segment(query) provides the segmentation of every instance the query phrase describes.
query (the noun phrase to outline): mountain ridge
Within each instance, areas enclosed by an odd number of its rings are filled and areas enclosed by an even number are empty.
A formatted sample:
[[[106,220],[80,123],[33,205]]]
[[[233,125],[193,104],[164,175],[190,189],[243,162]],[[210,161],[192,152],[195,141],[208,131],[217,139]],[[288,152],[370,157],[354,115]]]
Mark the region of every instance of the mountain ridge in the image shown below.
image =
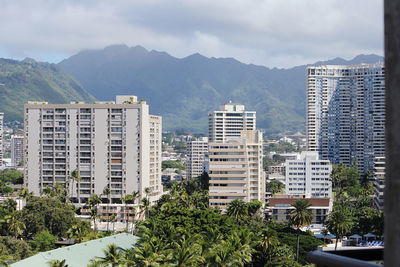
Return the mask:
[[[64,71],[55,64],[42,62],[38,62],[30,58],[26,58],[21,61],[10,59],[6,59],[0,58],[0,110],[5,113],[5,120],[9,121],[14,120],[23,121],[23,105],[29,101],[46,101],[52,103],[67,103],[74,100],[83,101],[93,101],[96,99],[91,95],[69,74]]]
[[[269,134],[284,131],[304,131],[305,127],[306,81],[306,67],[317,64],[324,65],[334,63],[370,63],[384,59],[376,55],[360,55],[350,60],[340,58],[284,69],[273,68],[243,63],[233,58],[209,58],[197,53],[181,58],[174,57],[165,52],[150,51],[141,46],[129,47],[125,45],[118,45],[99,50],[85,50],[61,61],[58,65],[78,80],[90,94],[101,100],[114,99],[115,94],[134,94],[148,102],[152,113],[163,116],[164,129],[168,130],[183,129],[198,132],[207,132],[207,115],[209,111],[218,109],[220,104],[230,100],[245,104],[247,110],[257,110],[257,127],[265,129]]]

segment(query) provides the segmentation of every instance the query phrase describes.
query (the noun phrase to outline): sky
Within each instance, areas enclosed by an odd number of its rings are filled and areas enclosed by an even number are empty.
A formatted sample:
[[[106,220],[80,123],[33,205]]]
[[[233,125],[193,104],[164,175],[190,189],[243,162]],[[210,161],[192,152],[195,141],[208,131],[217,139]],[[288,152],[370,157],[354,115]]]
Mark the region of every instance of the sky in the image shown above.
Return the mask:
[[[93,0],[0,0],[0,57],[5,58],[21,59],[28,57],[41,61],[56,63],[83,50],[92,49],[101,49],[112,44],[140,45],[149,50],[165,51],[171,55],[180,58],[196,53],[209,57],[231,57],[245,63],[272,67],[285,68],[339,57],[350,59],[359,54],[374,54],[383,55],[383,0],[112,0],[97,1]]]

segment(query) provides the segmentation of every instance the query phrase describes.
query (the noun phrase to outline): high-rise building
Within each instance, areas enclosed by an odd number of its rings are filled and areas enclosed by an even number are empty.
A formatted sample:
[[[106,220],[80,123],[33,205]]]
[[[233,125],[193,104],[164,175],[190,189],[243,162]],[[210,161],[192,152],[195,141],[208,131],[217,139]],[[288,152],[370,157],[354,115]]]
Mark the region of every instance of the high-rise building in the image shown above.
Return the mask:
[[[143,101],[137,101],[137,96],[116,96],[116,104],[112,101],[87,104],[80,102],[71,102],[71,104],[51,104],[39,102],[30,102],[25,105],[25,119],[24,123],[25,141],[25,184],[35,195],[39,195],[47,185],[51,187],[58,183],[65,184],[68,189],[70,198],[75,202],[85,202],[93,193],[101,195],[105,187],[110,187],[112,203],[119,203],[122,197],[137,190],[142,196],[147,188],[153,189],[149,196],[156,195],[162,191],[161,184],[161,117],[149,115],[149,106]],[[73,170],[78,170],[82,179],[78,182],[70,179]]]
[[[374,174],[374,200],[376,209],[379,210],[383,211],[384,207],[384,198],[385,178],[385,157],[376,157],[375,159]]]
[[[24,149],[24,139],[23,135],[12,135],[11,140],[11,162],[12,166],[16,167],[20,165],[23,161]]]
[[[0,169],[2,169],[4,168],[3,159],[3,128],[4,113],[0,113]]]
[[[332,166],[328,160],[320,160],[317,152],[303,151],[297,160],[286,160],[285,178],[286,182],[285,190],[287,195],[305,195],[306,198],[332,198],[332,185],[331,178]]]
[[[233,138],[223,143],[217,142],[209,143],[209,150],[207,164],[207,171],[210,177],[209,186],[209,202],[210,206],[226,209],[228,204],[235,199],[240,199],[246,202],[257,200],[265,204],[265,174],[263,170],[263,138],[261,132],[254,130],[242,130],[240,138]]]
[[[206,137],[202,137],[195,140],[188,141],[187,144],[187,150],[186,173],[186,178],[192,178],[197,177],[201,175],[203,171],[203,163],[205,159],[205,156],[208,151],[208,138]]]
[[[376,64],[364,64],[352,66],[328,66],[308,67],[307,72],[307,145],[309,151],[318,151],[323,159],[327,159],[336,164],[343,163],[349,166],[355,162],[361,175],[373,169],[375,156],[384,156],[385,152],[385,87],[383,62]]]
[[[241,130],[256,130],[256,111],[245,111],[245,106],[240,104],[230,102],[220,106],[220,111],[213,111],[209,112],[208,117],[208,134],[209,142],[225,142],[232,138],[236,138],[241,136]]]

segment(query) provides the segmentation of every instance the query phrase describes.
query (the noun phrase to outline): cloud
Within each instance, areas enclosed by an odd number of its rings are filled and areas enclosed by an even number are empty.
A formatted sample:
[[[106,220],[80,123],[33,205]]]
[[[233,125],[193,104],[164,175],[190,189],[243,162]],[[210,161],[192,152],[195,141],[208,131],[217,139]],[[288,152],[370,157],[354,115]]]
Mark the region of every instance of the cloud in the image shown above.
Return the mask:
[[[141,45],[149,49],[164,51],[180,58],[198,52],[207,56],[220,57],[233,57],[243,62],[264,65],[272,67],[287,67],[332,58],[338,56],[349,58],[361,53],[374,53],[383,54],[383,1],[369,0],[301,0],[287,0],[283,1],[267,0],[218,0],[119,0],[113,1],[23,0],[17,1],[3,0],[0,12],[0,56],[18,58],[35,57],[41,60],[59,60],[84,49],[95,49],[118,43],[124,43],[130,46]]]

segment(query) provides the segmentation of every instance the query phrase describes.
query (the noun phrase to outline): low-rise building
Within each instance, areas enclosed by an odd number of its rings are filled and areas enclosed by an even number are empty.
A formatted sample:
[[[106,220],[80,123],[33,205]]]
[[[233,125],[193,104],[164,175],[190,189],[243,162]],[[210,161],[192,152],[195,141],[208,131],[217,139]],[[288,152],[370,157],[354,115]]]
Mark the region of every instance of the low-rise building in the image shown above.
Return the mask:
[[[332,210],[332,203],[331,199],[327,198],[308,198],[304,196],[296,197],[291,196],[287,195],[275,195],[274,197],[269,199],[269,204],[270,216],[277,222],[285,222],[290,219],[290,215],[294,207],[292,206],[297,200],[302,199],[306,200],[311,204],[310,208],[313,214],[312,222],[313,226],[320,225],[324,224],[327,219],[328,215]]]

